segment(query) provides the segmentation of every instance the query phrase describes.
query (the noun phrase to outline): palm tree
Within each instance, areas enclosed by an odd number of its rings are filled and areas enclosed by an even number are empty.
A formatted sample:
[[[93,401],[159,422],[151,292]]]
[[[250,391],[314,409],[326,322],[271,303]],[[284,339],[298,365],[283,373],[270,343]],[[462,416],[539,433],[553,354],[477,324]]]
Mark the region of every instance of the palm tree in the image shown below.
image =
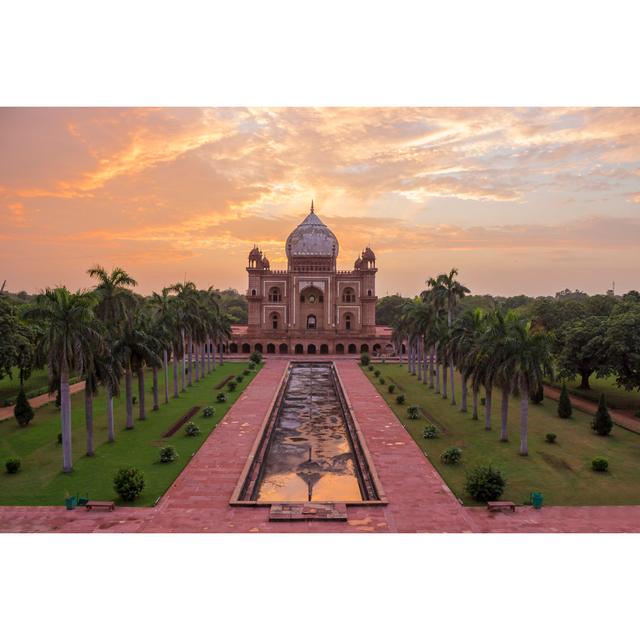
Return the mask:
[[[177,330],[173,313],[174,308],[172,304],[172,298],[169,294],[169,289],[165,287],[160,294],[153,292],[150,305],[155,312],[153,330],[153,336],[163,345],[163,353],[162,353],[164,376],[164,400],[165,404],[169,402],[169,376],[168,359],[169,353],[172,349],[174,340]],[[177,387],[177,363],[174,377],[175,395],[178,396]],[[158,401],[154,400],[154,410]],[[174,353],[174,361],[176,356]]]
[[[508,367],[513,373],[513,386],[519,390],[520,398],[520,455],[528,456],[528,408],[530,390],[542,384],[544,377],[552,374],[551,343],[549,334],[543,331],[533,331],[531,321],[522,318],[512,321],[509,326],[507,351],[509,355],[509,362]]]
[[[452,329],[451,346],[454,352],[454,358],[458,365],[462,378],[461,405],[460,412],[467,412],[467,390],[468,382],[473,370],[473,359],[469,357],[475,345],[485,330],[486,323],[483,311],[479,309],[474,310],[468,310],[457,319]],[[477,420],[477,387],[474,400],[475,418]]]
[[[176,293],[176,302],[175,311],[176,321],[180,334],[181,348],[176,351],[183,354],[186,345],[189,367],[189,384],[192,384],[192,334],[194,327],[198,322],[197,309],[197,290],[194,282],[187,282],[183,283],[177,283],[168,288],[171,291]],[[182,391],[185,391],[185,373],[186,363],[184,354],[182,357],[182,369],[181,373],[182,381]]]
[[[53,289],[47,289],[37,296],[34,306],[25,313],[25,317],[41,322],[45,329],[38,346],[40,353],[47,355],[51,389],[56,390],[59,381],[61,404],[61,425],[63,456],[63,472],[71,472],[73,468],[72,457],[72,437],[71,402],[69,378],[73,373],[81,375],[85,372],[86,362],[86,355],[100,343],[101,339],[94,327],[94,311],[97,301],[96,297],[91,293],[83,291],[72,293],[64,286]]]
[[[114,343],[128,317],[133,311],[136,305],[136,298],[130,287],[137,287],[137,282],[123,268],[115,267],[109,274],[101,265],[97,265],[87,271],[88,275],[98,281],[94,291],[98,298],[96,313],[106,330],[106,339],[111,352],[113,349]],[[118,377],[106,380],[105,386],[107,407],[108,441],[112,443],[115,439],[115,427],[113,409],[113,398],[119,391],[119,381],[122,374],[122,367],[113,360],[114,369]]]
[[[144,368],[146,363],[155,366],[160,366],[161,362],[158,353],[160,347],[157,342],[148,332],[148,320],[145,316],[143,309],[138,309],[135,315],[128,318],[121,335],[116,340],[113,346],[113,351],[116,357],[122,362],[125,376],[126,429],[134,428],[133,417],[133,372],[135,371],[138,377],[139,399],[139,420],[146,420],[145,401]]]
[[[435,304],[447,310],[447,325],[449,330],[452,328],[454,311],[460,299],[464,297],[470,290],[455,279],[459,272],[456,268],[452,268],[448,274],[441,274],[435,278],[429,278],[427,282],[433,295]],[[455,395],[454,378],[454,354],[452,350],[449,354],[449,364],[451,395],[451,404],[456,405]]]

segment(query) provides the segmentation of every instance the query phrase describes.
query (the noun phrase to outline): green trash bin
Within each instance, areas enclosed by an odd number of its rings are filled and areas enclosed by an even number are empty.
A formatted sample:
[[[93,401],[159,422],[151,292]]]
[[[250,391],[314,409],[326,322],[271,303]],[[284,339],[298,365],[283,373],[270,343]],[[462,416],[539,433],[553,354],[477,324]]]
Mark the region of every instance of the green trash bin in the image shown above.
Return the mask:
[[[535,509],[539,509],[542,507],[543,501],[543,494],[539,492],[535,492],[531,493],[531,504],[533,505]]]

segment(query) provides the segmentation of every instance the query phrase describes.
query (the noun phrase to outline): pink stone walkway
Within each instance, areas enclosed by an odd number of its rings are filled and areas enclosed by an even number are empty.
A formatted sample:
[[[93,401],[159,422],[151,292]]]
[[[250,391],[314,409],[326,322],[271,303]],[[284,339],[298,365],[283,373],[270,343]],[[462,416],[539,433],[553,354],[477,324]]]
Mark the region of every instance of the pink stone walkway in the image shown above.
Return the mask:
[[[30,399],[29,402],[33,409],[38,408],[55,400],[55,394],[47,394],[45,393]],[[0,408],[0,421],[15,417],[14,416],[14,405]],[[70,393],[74,394],[84,389],[85,383],[81,381],[70,386]]]
[[[62,507],[0,507],[0,531],[9,532],[386,532],[519,532],[640,531],[640,507],[546,507],[539,511],[523,507],[514,514],[489,514],[483,509],[462,507],[354,361],[342,360],[336,363],[356,418],[360,425],[389,504],[385,506],[348,506],[348,522],[268,522],[269,509],[264,507],[229,507],[228,502],[287,365],[287,360],[273,359],[268,361],[156,507],[151,508],[121,507],[112,512],[67,511]]]

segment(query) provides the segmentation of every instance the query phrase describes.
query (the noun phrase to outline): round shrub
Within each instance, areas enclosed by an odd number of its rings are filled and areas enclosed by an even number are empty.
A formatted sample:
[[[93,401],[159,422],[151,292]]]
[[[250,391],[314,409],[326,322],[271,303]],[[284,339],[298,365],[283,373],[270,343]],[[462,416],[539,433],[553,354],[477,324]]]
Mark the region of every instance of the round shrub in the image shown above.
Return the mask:
[[[603,457],[599,456],[592,459],[592,469],[597,472],[607,472],[609,464],[607,459]]]
[[[374,371],[374,366],[372,365],[370,365],[367,367],[369,371]]]
[[[415,406],[409,406],[407,409],[407,415],[409,419],[414,420],[419,418],[419,407]]]
[[[223,403],[226,402],[227,398],[226,394],[223,392],[219,392],[216,397],[216,401],[219,403]]]
[[[479,465],[466,475],[465,490],[478,502],[484,502],[496,500],[501,496],[506,485],[506,482],[501,472],[490,465]]]
[[[251,370],[255,370],[257,365],[256,364],[255,362],[251,361],[248,364],[248,369]]]
[[[405,395],[403,394],[398,394],[396,397],[396,402],[399,406],[400,405],[404,404],[405,400]]]
[[[6,461],[5,466],[7,473],[11,474],[15,474],[20,470],[21,466],[21,459],[16,457],[10,458]]]
[[[557,436],[555,433],[547,433],[545,436],[545,441],[548,443],[552,444],[556,442]]]
[[[448,447],[441,455],[441,460],[444,464],[451,465],[457,464],[461,460],[462,454],[462,450],[457,447]]]
[[[381,374],[381,373],[378,369],[374,370],[374,375],[375,377],[379,377]]]
[[[199,435],[200,435],[200,430],[198,426],[194,423],[193,422],[189,422],[186,426],[185,431],[185,435],[189,437],[195,437]]]
[[[14,408],[14,415],[20,427],[26,427],[33,419],[35,414],[31,406],[23,389],[21,389],[17,397],[16,404]]]
[[[229,392],[233,392],[235,390],[237,386],[237,383],[234,379],[227,384],[227,387]]]
[[[380,377],[378,381],[380,384],[384,385],[385,383],[385,379],[382,377]]]
[[[438,433],[437,428],[434,424],[429,424],[424,427],[423,433],[423,437],[426,439],[434,439],[438,437]]]
[[[360,362],[362,366],[368,366],[370,363],[370,358],[369,354],[365,353],[362,353],[360,357]]]
[[[260,364],[263,358],[261,353],[257,351],[255,351],[250,355],[250,360],[256,364]]]
[[[388,391],[391,395],[392,394],[395,392],[395,384],[389,384],[388,389]]]
[[[215,411],[214,407],[210,406],[208,406],[204,408],[203,413],[203,417],[208,418],[212,417],[214,415]]]
[[[239,383],[243,381],[244,377],[242,374],[240,374],[236,376],[235,379],[236,382]]]
[[[166,446],[160,449],[159,459],[161,463],[169,463],[175,460],[178,456],[176,449],[172,446]]]
[[[250,369],[246,369],[243,371],[243,375],[246,376],[250,375],[251,371]]]
[[[119,469],[114,478],[114,488],[117,494],[125,501],[129,502],[135,500],[140,494],[144,488],[145,482],[143,474],[137,469],[133,467],[127,467]]]

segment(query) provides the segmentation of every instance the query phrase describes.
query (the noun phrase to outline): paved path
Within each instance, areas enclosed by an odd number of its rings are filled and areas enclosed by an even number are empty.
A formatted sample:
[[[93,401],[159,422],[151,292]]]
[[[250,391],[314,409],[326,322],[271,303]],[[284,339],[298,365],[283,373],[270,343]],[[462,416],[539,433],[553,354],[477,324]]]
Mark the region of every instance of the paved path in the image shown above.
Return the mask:
[[[389,503],[385,506],[349,506],[347,522],[268,522],[269,509],[264,507],[230,507],[228,503],[287,365],[286,360],[269,360],[204,444],[155,508],[120,507],[113,512],[66,511],[63,507],[0,507],[0,531],[30,532],[395,532],[576,531],[640,531],[640,507],[546,507],[539,511],[523,507],[514,514],[488,514],[485,509],[462,507],[355,362],[344,360],[336,363],[356,419],[359,423]]]
[[[635,432],[640,433],[640,419],[633,418],[633,416],[619,410],[609,409],[609,413],[615,423]],[[572,407],[591,415],[595,415],[598,407],[597,403],[588,400],[574,395],[569,391]],[[560,395],[560,390],[555,387],[544,384],[544,394],[545,396],[557,401]]]
[[[33,409],[38,408],[55,400],[55,394],[42,394],[28,400]],[[0,408],[0,421],[14,417],[14,406]],[[84,380],[70,386],[71,395],[84,389]]]

